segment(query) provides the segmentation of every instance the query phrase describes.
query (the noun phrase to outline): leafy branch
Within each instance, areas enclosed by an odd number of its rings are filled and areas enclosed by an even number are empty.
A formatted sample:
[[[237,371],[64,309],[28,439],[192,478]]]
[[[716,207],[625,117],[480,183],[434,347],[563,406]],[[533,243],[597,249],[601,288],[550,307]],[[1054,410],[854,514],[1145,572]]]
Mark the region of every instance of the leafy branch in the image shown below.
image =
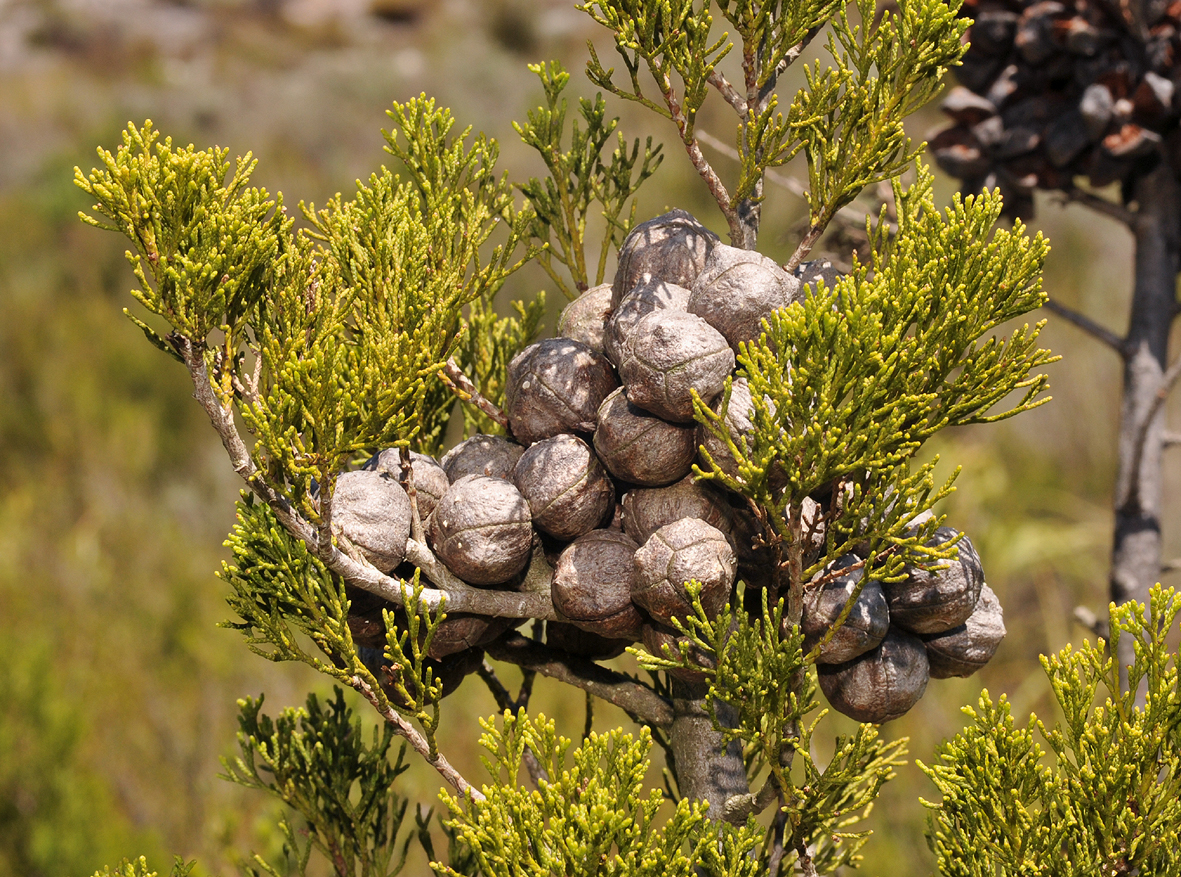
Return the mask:
[[[635,200],[627,216],[622,216],[629,200],[658,167],[663,159],[660,144],[653,148],[651,137],[647,139],[641,159],[639,138],[629,148],[621,132],[608,163],[602,156],[618,126],[618,118],[606,120],[606,104],[600,93],[593,101],[580,97],[579,110],[583,125],[575,118],[571,127],[569,150],[562,148],[566,132],[567,100],[561,95],[571,78],[558,61],[528,66],[540,78],[547,104],[529,112],[526,123],[513,123],[522,140],[539,153],[549,173],[543,182],[535,177],[518,186],[536,212],[531,229],[532,237],[546,245],[539,255],[540,265],[569,300],[604,280],[610,248],[618,248],[634,222]],[[587,218],[594,203],[600,204],[605,227],[596,262],[587,261]],[[554,266],[554,260],[565,267],[574,282],[572,287]]]
[[[821,711],[810,723],[805,719],[816,710],[816,683],[798,626],[785,623],[785,601],[771,606],[763,590],[761,618],[725,607],[711,620],[700,602],[701,583],[690,581],[687,585],[695,613],[672,623],[681,636],[676,654],[666,645],[661,657],[636,648],[630,649],[647,670],[686,670],[704,674],[709,685],[707,704],[715,728],[726,741],[741,740],[750,778],[765,776],[759,792],[735,796],[724,804],[723,819],[738,824],[777,801],[784,818],[783,847],[822,874],[853,863],[869,833],[849,830],[866,817],[883,784],[891,778],[905,753],[905,740],[883,742],[874,726],[862,724],[851,738],[837,738],[834,755],[824,767],[817,764],[812,753],[812,734],[827,711]],[[718,703],[730,705],[737,720],[724,724],[718,715]],[[771,846],[770,831],[764,842],[764,855]]]
[[[1063,718],[1050,727],[1034,715],[1023,729],[1015,724],[1007,698],[994,702],[985,690],[976,708],[964,708],[971,725],[938,749],[935,765],[921,765],[943,796],[939,803],[926,803],[932,810],[928,841],[944,874],[969,877],[1009,872],[1069,876],[1089,874],[1162,874],[1175,872],[1181,859],[1181,700],[1176,653],[1167,642],[1181,614],[1181,601],[1175,591],[1154,586],[1146,619],[1144,605],[1133,602],[1110,608],[1111,643],[1088,643],[1041,660]],[[1118,641],[1130,636],[1136,656],[1125,687],[1121,688]],[[1142,706],[1137,704],[1137,688],[1148,689]],[[1048,746],[1038,744],[1035,732]]]
[[[404,744],[393,764],[388,755],[395,731],[389,726],[373,730],[372,744],[366,744],[360,723],[345,703],[342,689],[336,687],[333,698],[322,705],[314,693],[309,695],[305,707],[285,709],[276,719],[262,713],[263,698],[239,700],[239,756],[232,761],[224,758],[225,778],[242,786],[267,791],[303,818],[299,828],[285,815],[279,823],[285,842],[285,855],[294,861],[300,875],[304,874],[313,848],[324,856],[338,877],[391,877],[402,870],[413,833],[402,841],[400,858],[394,860],[398,836],[408,803],[394,791],[394,782],[406,769]],[[280,871],[256,856],[254,861],[271,877],[279,877]]]

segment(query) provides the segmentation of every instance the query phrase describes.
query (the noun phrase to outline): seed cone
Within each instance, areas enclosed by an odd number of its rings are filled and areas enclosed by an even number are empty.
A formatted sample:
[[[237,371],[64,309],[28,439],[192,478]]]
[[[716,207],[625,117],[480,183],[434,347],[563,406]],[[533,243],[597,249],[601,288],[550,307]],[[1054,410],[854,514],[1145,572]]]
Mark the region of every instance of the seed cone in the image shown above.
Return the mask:
[[[574,435],[562,434],[535,443],[526,450],[514,469],[513,480],[529,504],[534,526],[553,537],[570,541],[596,528],[614,506],[614,487],[603,466],[587,444]]]
[[[632,403],[672,422],[691,423],[694,419],[692,391],[696,391],[704,403],[709,404],[722,391],[725,380],[736,366],[734,354],[725,338],[699,316],[679,311],[659,310],[649,314],[636,323],[620,354],[619,375]]]
[[[507,582],[525,569],[531,557],[533,533],[528,503],[514,485],[506,480],[471,474],[456,481],[442,497],[431,519],[429,538],[438,557],[458,577],[472,585],[493,585]]]
[[[451,484],[468,475],[481,475],[509,480],[516,463],[525,449],[521,444],[499,436],[477,434],[455,446],[442,457],[441,464]]]
[[[816,662],[820,664],[840,664],[851,660],[878,646],[885,637],[890,625],[890,616],[880,582],[870,580],[864,584],[846,620],[822,648]],[[823,568],[817,579],[836,574],[836,578],[820,586],[806,586],[800,631],[804,634],[804,648],[809,651],[816,647],[844,610],[862,577],[862,568],[848,569],[862,562],[855,554],[847,554]],[[787,635],[789,626],[785,622],[783,634]]]
[[[929,668],[926,652],[920,638],[891,626],[886,637],[878,647],[846,663],[834,665],[817,665],[820,687],[830,704],[838,711],[860,722],[883,723],[899,717],[911,709],[923,695],[929,678]]]
[[[550,620],[546,622],[545,635],[547,645],[572,655],[593,660],[604,660],[615,657],[623,653],[632,640],[628,639],[613,639],[601,636],[574,625]]]
[[[369,562],[382,571],[390,571],[403,560],[410,531],[411,512],[409,499],[397,481],[376,471],[357,470],[343,473],[338,476],[332,499],[332,526],[355,545]]]
[[[560,314],[556,330],[557,336],[571,339],[583,343],[599,354],[605,354],[604,338],[607,323],[612,307],[612,293],[610,284],[602,284],[588,290],[567,305]]]
[[[630,231],[619,251],[618,268],[612,286],[613,294],[612,305],[616,306],[647,275],[688,288],[702,270],[711,251],[719,239],[685,210],[676,209],[638,225]]]
[[[639,544],[643,544],[659,528],[682,518],[699,518],[729,536],[733,533],[733,512],[724,494],[705,481],[695,482],[690,475],[667,487],[634,489],[625,494],[622,502],[625,532]]]
[[[604,352],[610,361],[618,365],[626,340],[631,336],[638,321],[650,313],[661,310],[686,311],[690,298],[690,290],[665,281],[647,277],[625,296],[609,317],[604,336]]]
[[[940,679],[954,676],[967,677],[972,675],[993,657],[1006,633],[1001,606],[995,594],[986,583],[982,586],[980,599],[974,611],[964,624],[942,633],[923,637],[930,665],[931,677]]]
[[[695,614],[685,584],[692,579],[701,583],[700,601],[707,616],[713,618],[728,601],[734,585],[737,565],[734,553],[725,535],[716,528],[699,519],[684,518],[658,529],[635,554],[631,591],[631,599],[645,610],[659,623],[669,624],[673,617],[684,618]]]
[[[614,371],[606,358],[580,342],[562,338],[551,338],[529,346],[516,355],[509,364],[505,408],[513,436],[526,445],[563,433],[593,433],[598,408],[604,399],[618,384]]]
[[[613,639],[638,640],[642,618],[632,602],[630,583],[636,544],[624,534],[613,530],[595,530],[577,539],[562,552],[554,572],[551,591],[555,608],[579,628]]]
[[[803,298],[800,280],[784,270],[774,260],[755,252],[718,243],[713,249],[703,270],[694,282],[688,304],[688,311],[701,317],[722,334],[735,352],[739,351],[739,343],[755,341],[762,334],[762,322],[774,311]]]
[[[432,456],[410,451],[411,473],[420,517],[424,522],[433,511],[438,500],[450,485],[450,480],[442,466]],[[398,448],[389,448],[381,451],[369,459],[362,468],[383,473],[400,482],[402,475],[400,452]]]
[[[906,580],[883,584],[892,624],[916,634],[932,634],[945,632],[965,622],[977,605],[984,579],[979,558],[969,539],[964,535],[957,544],[959,558],[946,562],[946,568],[936,570],[910,569]],[[959,536],[958,530],[948,527],[939,527],[927,545],[942,546]]]
[[[713,670],[716,666],[716,662],[691,643],[690,638],[678,634],[676,630],[653,622],[646,622],[643,626],[641,633],[644,646],[648,652],[658,657],[666,657],[675,661],[679,656],[682,643],[689,648],[689,657],[696,664]],[[681,668],[668,671],[670,675],[687,682],[701,682],[707,678],[704,671]],[[668,653],[664,652],[667,646]]]
[[[596,453],[613,476],[627,482],[647,487],[668,485],[688,475],[697,452],[695,427],[665,421],[629,402],[622,386],[611,393],[599,408],[597,425],[593,440]]]

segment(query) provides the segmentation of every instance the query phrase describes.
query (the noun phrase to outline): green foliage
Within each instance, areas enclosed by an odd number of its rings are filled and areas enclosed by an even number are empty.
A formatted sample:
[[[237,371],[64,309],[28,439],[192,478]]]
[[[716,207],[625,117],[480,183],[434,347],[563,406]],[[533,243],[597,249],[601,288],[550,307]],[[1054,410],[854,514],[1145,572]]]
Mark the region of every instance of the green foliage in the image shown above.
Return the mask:
[[[331,700],[323,704],[311,693],[304,708],[284,710],[275,720],[261,712],[263,698],[239,700],[239,757],[223,761],[227,779],[244,786],[269,792],[302,817],[298,824],[285,816],[280,822],[288,868],[303,876],[313,849],[325,856],[338,877],[385,877],[401,872],[413,832],[402,841],[399,859],[393,858],[408,803],[395,792],[392,784],[406,769],[404,744],[393,764],[388,755],[395,733],[389,725],[373,730],[372,743],[366,744],[359,719],[354,718],[339,687]],[[256,856],[255,863],[266,875],[277,877],[283,872]]]
[[[590,735],[570,754],[571,741],[556,734],[554,723],[542,716],[533,721],[522,712],[515,716],[505,711],[502,730],[492,721],[484,721],[481,743],[490,755],[483,760],[493,783],[484,787],[485,802],[445,798],[453,818],[448,824],[473,855],[484,877],[561,874],[666,877],[692,874],[698,864],[710,875],[738,877],[760,873],[757,858],[751,855],[763,830],[753,823],[740,828],[709,823],[704,802],[679,801],[671,817],[658,829],[655,819],[664,799],[659,790],[643,791],[652,736],[643,728],[638,740],[620,730]],[[545,775],[534,792],[517,785],[526,748],[535,754]],[[435,862],[436,873],[454,876],[460,872]]]
[[[814,228],[822,228],[867,185],[900,175],[923,148],[912,148],[903,128],[904,118],[931,100],[941,90],[941,78],[949,67],[957,64],[966,47],[960,40],[969,20],[956,18],[960,0],[910,0],[898,3],[898,13],[884,11],[875,24],[876,0],[857,0],[859,25],[851,23],[847,8],[833,19],[827,48],[835,65],[822,68],[819,61],[805,69],[807,85],[796,94],[785,119],[770,119],[771,105],[753,127],[759,134],[758,149],[770,165],[783,163],[803,147],[808,159],[810,220]],[[739,192],[753,185],[745,180]]]
[[[92,208],[109,222],[81,212],[82,220],[95,227],[121,232],[130,240],[136,251],[127,253],[140,287],[131,294],[149,311],[166,319],[175,332],[202,343],[215,328],[234,336],[267,291],[270,263],[279,251],[292,223],[283,214],[282,204],[269,201],[266,191],[246,186],[257,163],[248,155],[238,159],[229,180],[228,150],[215,148],[198,152],[192,145],[174,150],[171,138],[160,141],[149,120],[141,129],[130,124],[123,135],[123,144],[114,155],[101,148],[97,152],[104,166],[85,175],[75,167],[75,183],[98,202]],[[166,351],[171,348],[150,328],[132,315],[133,320],[157,346]]]
[[[1181,867],[1181,695],[1176,654],[1166,641],[1181,614],[1181,597],[1157,585],[1151,592],[1149,619],[1142,604],[1111,605],[1112,643],[1085,644],[1075,652],[1069,645],[1055,657],[1041,659],[1064,719],[1049,727],[1034,714],[1023,729],[1016,726],[1006,697],[994,703],[985,691],[976,709],[964,708],[973,724],[937,750],[936,764],[923,767],[943,796],[933,809],[928,839],[944,874],[967,877],[1009,875],[1173,874]],[[1121,690],[1117,650],[1120,638],[1132,637],[1136,661],[1128,672],[1128,688]],[[1137,688],[1147,691],[1143,704],[1137,703]],[[1035,731],[1046,742],[1046,750],[1035,739]]]
[[[867,816],[883,784],[892,778],[906,751],[904,739],[885,743],[874,725],[862,724],[851,738],[837,736],[834,754],[823,768],[816,761],[812,745],[814,731],[828,710],[809,718],[817,709],[815,672],[810,664],[816,654],[803,652],[803,638],[797,626],[789,626],[783,635],[784,600],[771,607],[762,591],[762,614],[758,619],[725,606],[712,621],[700,604],[700,582],[687,583],[695,613],[685,619],[673,618],[673,625],[686,640],[679,642],[680,654],[651,655],[638,648],[629,648],[648,671],[686,669],[704,673],[709,684],[708,704],[715,727],[726,741],[741,741],[752,789],[762,776],[766,785],[760,795],[774,793],[786,818],[782,847],[792,856],[807,848],[817,874],[834,873],[839,867],[854,865],[870,832],[850,830]],[[730,726],[718,717],[718,703],[728,704],[736,718]]]
[[[126,860],[112,872],[109,867],[105,867],[100,871],[94,873],[93,877],[157,877],[158,872],[148,870],[147,858],[141,857],[134,861]],[[189,877],[195,865],[194,861],[186,863],[178,857],[174,862],[168,877]]]
[[[418,200],[421,214],[433,229],[443,218],[442,246],[433,246],[429,275],[443,293],[438,303],[424,296],[425,307],[449,315],[442,329],[451,346],[441,351],[454,355],[459,366],[473,381],[480,393],[495,405],[502,405],[507,366],[512,357],[536,338],[544,312],[544,294],[539,294],[532,302],[513,302],[517,317],[497,317],[494,301],[507,276],[538,253],[529,245],[520,259],[513,262],[518,248],[533,234],[537,216],[531,208],[516,210],[512,200],[513,185],[495,173],[499,144],[481,134],[472,138],[470,126],[454,136],[451,112],[422,95],[387,111],[397,126],[384,133],[389,151],[405,169],[408,189]],[[422,453],[441,454],[444,432],[455,407],[455,394],[440,381],[427,381],[416,400],[420,424],[413,443]],[[464,406],[465,435],[475,432],[494,434],[503,431],[483,413]],[[507,240],[493,248],[490,255],[481,251],[499,226],[508,227]],[[448,284],[460,294],[456,307],[447,307]],[[462,304],[467,306],[467,320],[460,319]]]
[[[752,429],[748,437],[729,435],[720,416],[698,402],[696,416],[724,441],[737,462],[737,478],[707,466],[703,474],[750,498],[761,509],[768,532],[790,552],[804,537],[801,507],[805,498],[831,492],[835,511],[827,524],[826,549],[791,569],[791,585],[807,580],[859,542],[871,543],[865,577],[887,579],[897,576],[905,563],[935,563],[952,555],[922,545],[936,524],[914,529],[909,521],[949,493],[951,482],[935,489],[932,461],[911,472],[910,464],[925,439],[950,426],[996,421],[1040,405],[1047,378],[1030,373],[1053,359],[1036,345],[1041,324],[1015,329],[1007,340],[984,336],[1001,324],[1043,303],[1040,274],[1048,245],[1041,236],[1026,238],[1022,227],[992,230],[1001,208],[999,193],[988,193],[955,202],[942,215],[935,207],[930,173],[920,167],[917,182],[905,189],[895,182],[898,234],[890,240],[881,224],[872,236],[872,258],[830,289],[822,285],[803,302],[773,313],[761,338],[738,353],[740,372],[748,377],[753,402]],[[987,413],[1017,389],[1025,392],[1016,404],[999,414]]]
[[[629,153],[622,131],[618,135],[618,145],[605,164],[602,154],[618,124],[618,118],[606,121],[606,105],[600,93],[593,102],[580,97],[578,109],[586,128],[575,119],[572,125],[570,150],[562,151],[566,125],[567,101],[561,94],[571,78],[557,61],[528,67],[540,78],[547,104],[529,113],[526,123],[513,125],[525,143],[538,151],[550,175],[543,182],[534,177],[520,187],[536,213],[531,233],[536,240],[549,245],[538,255],[541,266],[569,300],[604,280],[610,247],[618,248],[634,222],[635,200],[627,217],[620,218],[628,202],[640,187],[658,168],[663,158],[659,144],[654,149],[648,137],[635,179],[640,143],[636,138]],[[596,202],[606,223],[596,265],[589,264],[586,253],[587,217]],[[571,287],[553,266],[554,260],[565,266],[574,281]]]
[[[635,101],[675,122],[688,154],[727,217],[734,245],[753,247],[758,221],[751,209],[762,200],[764,173],[804,151],[808,159],[811,232],[792,263],[802,257],[838,211],[868,185],[899,175],[922,150],[912,147],[903,129],[903,119],[937,95],[942,75],[960,60],[966,21],[956,18],[960,0],[901,0],[896,12],[877,13],[875,0],[857,0],[852,19],[845,0],[755,3],[750,0],[715,0],[720,13],[740,37],[743,81],[735,85],[727,81],[719,65],[735,46],[726,32],[715,40],[710,0],[673,0],[655,4],[637,0],[595,0],[579,7],[612,32],[629,81],[620,85],[592,48],[586,72],[593,83],[625,99]],[[739,116],[735,140],[740,167],[737,180],[728,191],[699,149],[695,118],[712,86],[719,91]],[[832,24],[827,47],[835,66],[806,68],[806,85],[795,94],[786,116],[778,110],[777,80],[825,24]],[[658,99],[644,93],[640,73],[645,67],[657,86]]]
[[[255,502],[252,494],[244,493],[237,507],[237,522],[226,543],[231,552],[232,563],[223,563],[218,576],[234,590],[226,601],[242,621],[225,625],[242,631],[252,652],[273,661],[301,661],[344,682],[349,670],[325,663],[305,650],[297,634],[308,637],[326,656],[355,654],[347,620],[349,602],[343,586],[303,544],[279,525],[268,505]]]

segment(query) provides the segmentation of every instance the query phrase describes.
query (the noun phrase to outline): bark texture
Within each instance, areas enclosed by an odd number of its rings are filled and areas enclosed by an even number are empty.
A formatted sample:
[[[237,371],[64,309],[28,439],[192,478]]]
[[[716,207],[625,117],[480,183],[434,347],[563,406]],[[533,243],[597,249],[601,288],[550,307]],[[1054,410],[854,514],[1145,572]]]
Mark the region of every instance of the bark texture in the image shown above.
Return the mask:
[[[732,796],[749,794],[740,742],[734,741],[723,747],[721,734],[714,728],[706,706],[705,697],[709,687],[704,683],[686,682],[671,676],[673,717],[669,735],[679,793],[685,798],[708,801],[710,819],[722,819],[724,805]],[[718,704],[719,719],[727,724],[735,720],[731,710],[723,704]]]
[[[1164,417],[1163,399],[1169,388],[1165,385],[1169,332],[1176,313],[1176,277],[1181,267],[1181,199],[1175,170],[1162,160],[1156,168],[1136,179],[1133,195],[1138,208],[1131,227],[1135,238],[1134,287],[1129,326],[1124,341],[1123,397],[1121,402],[1110,597],[1117,604],[1135,600],[1147,604],[1149,589],[1159,580],[1162,569],[1162,547],[1160,517],[1163,479]],[[1132,661],[1131,640],[1125,637],[1119,658],[1126,679],[1126,665]]]

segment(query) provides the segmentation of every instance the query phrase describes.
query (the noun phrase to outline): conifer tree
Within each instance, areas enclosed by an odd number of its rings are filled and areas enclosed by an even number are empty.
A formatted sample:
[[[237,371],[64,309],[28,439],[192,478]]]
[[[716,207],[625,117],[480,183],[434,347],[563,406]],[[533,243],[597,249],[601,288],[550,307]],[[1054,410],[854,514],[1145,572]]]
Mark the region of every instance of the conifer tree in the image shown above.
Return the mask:
[[[663,115],[718,205],[735,249],[756,247],[766,171],[802,155],[807,163],[809,228],[784,267],[799,270],[835,215],[871,183],[890,182],[897,216],[866,217],[870,254],[845,277],[817,276],[797,301],[769,312],[755,336],[737,343],[716,404],[694,389],[691,415],[703,432],[695,477],[725,489],[753,528],[746,541],[766,579],[745,578],[716,599],[705,576],[677,575],[668,584],[683,602],[670,619],[672,646],[632,649],[649,678],[629,675],[540,641],[537,622],[564,623],[543,538],[532,538],[511,587],[472,586],[443,556],[440,518],[422,514],[428,491],[413,454],[439,454],[453,417],[468,435],[519,432],[512,421],[513,365],[532,349],[543,310],[540,298],[498,316],[493,299],[516,268],[535,258],[568,298],[604,281],[612,250],[627,247],[636,189],[658,168],[662,150],[617,136],[603,97],[582,100],[568,128],[567,73],[557,64],[536,66],[547,102],[517,127],[550,174],[515,186],[496,170],[497,142],[464,128],[426,96],[394,104],[386,140],[394,163],[323,206],[300,205],[308,227],[296,233],[281,200],[249,185],[254,160],[175,144],[148,124],[126,128],[122,145],[76,182],[95,200],[86,222],[127,235],[139,309],[127,314],[159,350],[180,363],[245,487],[221,576],[248,647],[272,661],[302,661],[362,696],[385,728],[368,742],[341,695],[269,718],[253,700],[241,704],[241,756],[226,766],[230,779],[275,793],[289,808],[286,862],[254,861],[255,874],[303,873],[315,853],[341,875],[397,873],[409,842],[421,842],[440,874],[824,874],[854,862],[867,835],[856,828],[904,751],[866,722],[822,765],[810,744],[819,727],[816,659],[846,621],[866,585],[946,569],[968,551],[958,535],[938,538],[933,506],[951,490],[917,454],[944,427],[1000,420],[1045,402],[1037,325],[997,338],[996,328],[1040,305],[1044,240],[994,226],[1003,204],[995,191],[936,208],[930,176],[902,123],[930,98],[963,51],[957,0],[904,0],[880,15],[871,0],[604,0],[579,7],[613,34],[621,72],[592,52],[586,75],[600,89]],[[488,780],[463,776],[437,743],[444,696],[472,671],[489,686],[504,714],[483,723]],[[527,707],[535,675],[551,677],[625,709],[640,730],[585,735],[577,748]],[[347,486],[359,470],[406,489],[408,532],[394,549],[375,547]],[[417,807],[412,827],[396,779],[408,757],[425,759],[449,787],[446,851],[436,849],[430,814]],[[839,577],[833,565],[856,551],[856,586],[819,642],[806,641],[801,625],[805,596]],[[710,96],[733,108],[738,169],[729,180],[704,157],[695,118]],[[824,34],[832,65],[808,64],[800,91],[780,96],[781,77]],[[666,790],[643,788],[652,744],[662,747],[669,767]],[[729,416],[740,377],[750,392],[749,428],[740,429]],[[496,674],[503,663],[521,667],[525,682],[515,698]]]

